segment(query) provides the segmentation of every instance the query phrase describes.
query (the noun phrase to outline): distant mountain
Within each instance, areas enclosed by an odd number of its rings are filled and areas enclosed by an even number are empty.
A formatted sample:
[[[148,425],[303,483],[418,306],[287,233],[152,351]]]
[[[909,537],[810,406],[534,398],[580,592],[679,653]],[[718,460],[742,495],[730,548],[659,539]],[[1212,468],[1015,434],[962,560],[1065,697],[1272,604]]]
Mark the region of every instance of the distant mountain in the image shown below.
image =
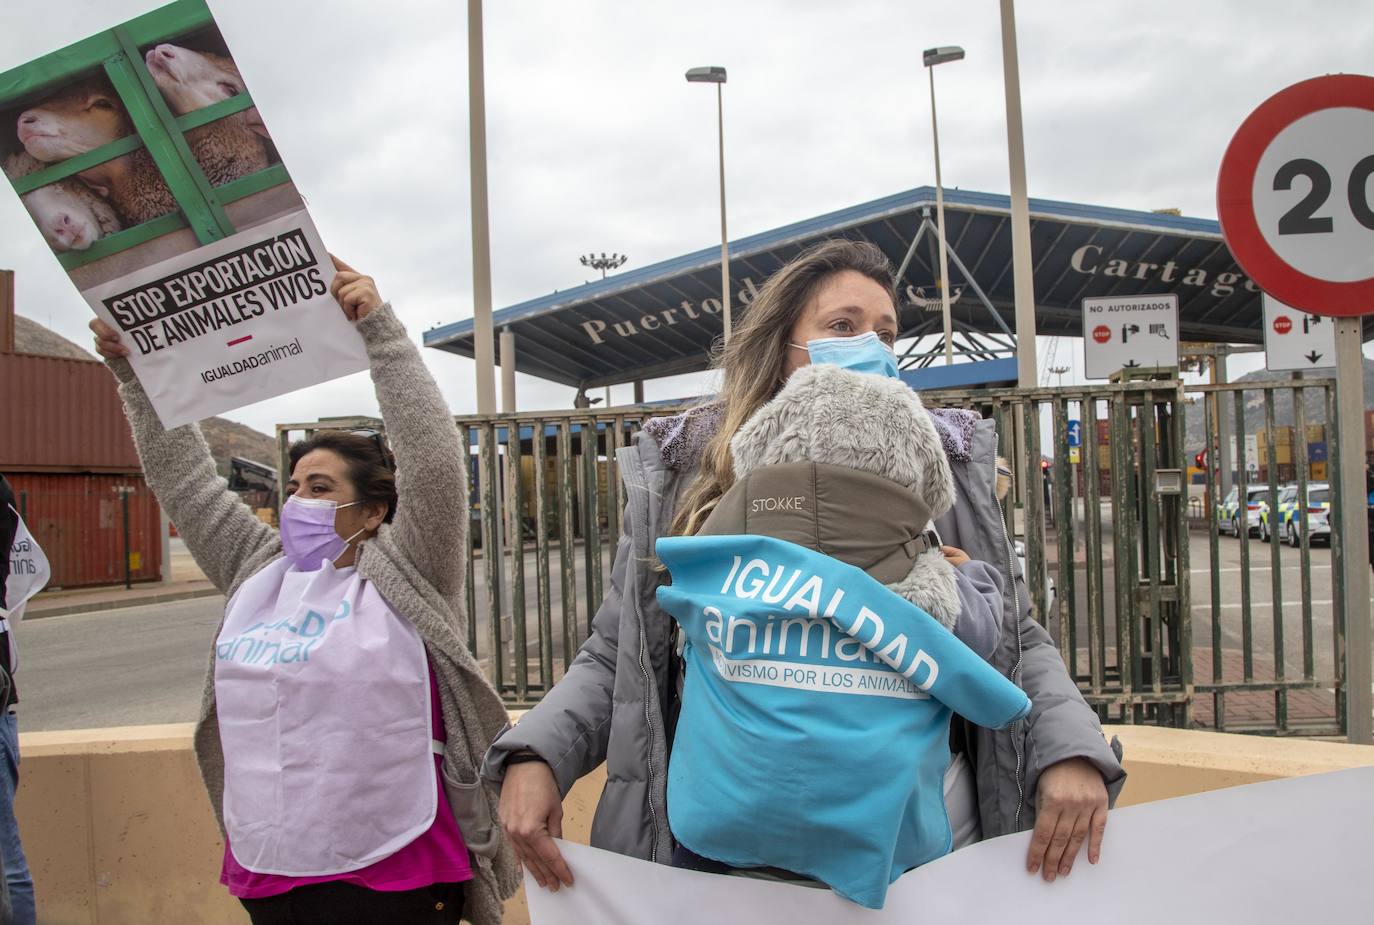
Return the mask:
[[[274,438],[242,424],[219,417],[211,417],[200,422],[200,427],[214,457],[220,474],[227,477],[229,473],[229,459],[233,456],[244,458],[275,468],[277,461],[276,442]]]
[[[211,417],[200,422],[201,429],[208,443],[220,474],[228,477],[230,456],[239,456],[275,467],[277,455],[275,438],[244,425],[219,417]],[[31,354],[81,360],[98,361],[97,356],[33,320],[22,316],[16,316],[16,353]]]
[[[1205,431],[1205,409],[1201,401],[1185,407],[1186,420],[1185,443],[1189,459],[1203,448],[1206,442]],[[1245,433],[1252,436],[1266,426],[1265,395],[1259,391],[1245,392]],[[1327,422],[1322,390],[1308,389],[1303,393],[1306,424],[1319,424]],[[1275,427],[1288,427],[1294,423],[1292,391],[1282,390],[1275,395]],[[1365,409],[1374,409],[1374,361],[1366,357],[1363,362]],[[1254,383],[1292,380],[1289,374],[1259,370],[1235,379],[1235,383]],[[1334,378],[1335,368],[1315,369],[1310,378]],[[1235,401],[1228,396],[1229,403]]]

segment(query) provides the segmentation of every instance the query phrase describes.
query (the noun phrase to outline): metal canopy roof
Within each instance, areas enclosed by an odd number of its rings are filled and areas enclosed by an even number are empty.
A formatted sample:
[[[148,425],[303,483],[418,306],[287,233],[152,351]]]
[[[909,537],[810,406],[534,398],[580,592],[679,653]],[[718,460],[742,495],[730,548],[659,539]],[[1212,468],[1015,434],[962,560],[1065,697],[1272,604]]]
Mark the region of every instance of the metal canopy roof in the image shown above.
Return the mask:
[[[1176,292],[1179,296],[1181,340],[1256,344],[1262,340],[1260,292],[1239,269],[1222,240],[1217,221],[1032,198],[1030,208],[1038,334],[1081,336],[1081,299],[1094,296]],[[594,387],[705,369],[711,341],[721,335],[719,249],[715,246],[495,311],[493,331],[509,328],[516,337],[517,370],[574,387]],[[935,272],[934,187],[922,187],[730,242],[734,317],[770,275],[812,242],[837,235],[869,240],[881,247],[897,267],[908,261],[899,286],[903,337],[940,332],[939,298]],[[951,293],[963,290],[952,309],[956,329],[998,337],[1009,344],[1014,318],[1009,197],[955,189],[944,192]],[[424,345],[473,357],[473,320],[466,319],[425,332]]]

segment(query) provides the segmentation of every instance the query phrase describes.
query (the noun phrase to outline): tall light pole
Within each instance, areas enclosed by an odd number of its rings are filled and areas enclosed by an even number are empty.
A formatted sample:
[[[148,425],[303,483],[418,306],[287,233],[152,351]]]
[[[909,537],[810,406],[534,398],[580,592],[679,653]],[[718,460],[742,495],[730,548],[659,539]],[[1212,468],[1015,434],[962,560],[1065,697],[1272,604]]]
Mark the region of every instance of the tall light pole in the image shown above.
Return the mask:
[[[1000,0],[1007,133],[1008,141],[1014,294],[1018,368],[1018,387],[1025,389],[1036,387],[1037,353],[1030,229],[1014,6],[1013,0]]]
[[[952,322],[949,295],[947,249],[945,228],[935,95],[933,77],[935,66],[943,63],[961,60],[966,56],[964,50],[957,46],[943,46],[926,50],[923,54],[923,62],[929,73],[932,125],[934,140],[935,172],[937,203],[937,225],[939,241],[940,283],[945,355],[947,365],[953,364],[952,339]]]
[[[471,220],[473,264],[474,334],[474,358],[476,362],[476,386],[477,412],[483,416],[497,413],[494,374],[494,342],[492,319],[485,124],[482,0],[469,0],[468,7]]]
[[[686,81],[691,82],[712,83],[717,86],[718,104],[719,183],[720,195],[722,302],[722,317],[725,343],[729,341],[731,330],[731,311],[728,244],[726,219],[725,176],[723,136],[723,97],[722,86],[727,80],[726,68],[717,66],[693,67],[686,72]]]

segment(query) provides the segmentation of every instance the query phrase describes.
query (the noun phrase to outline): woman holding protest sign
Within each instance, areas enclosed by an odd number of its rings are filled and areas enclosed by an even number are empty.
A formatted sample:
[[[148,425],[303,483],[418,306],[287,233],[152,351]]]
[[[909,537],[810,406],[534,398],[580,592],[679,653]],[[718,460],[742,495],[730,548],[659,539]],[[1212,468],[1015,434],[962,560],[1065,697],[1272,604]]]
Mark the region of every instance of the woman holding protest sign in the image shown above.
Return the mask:
[[[718,359],[723,382],[715,401],[676,417],[652,421],[618,457],[628,501],[609,594],[594,619],[592,635],[555,689],[491,748],[483,773],[502,784],[501,818],[518,854],[540,885],[555,890],[574,881],[552,838],[561,835],[561,801],[576,779],[606,761],[607,781],[592,828],[592,845],[662,863],[683,863],[667,821],[667,761],[673,747],[680,669],[669,618],[660,607],[654,591],[668,579],[653,557],[660,537],[695,534],[736,478],[730,443],[742,426],[823,348],[852,337],[865,354],[890,350],[898,332],[890,263],[876,247],[837,239],[809,249],[777,272],[755,297]],[[989,662],[1023,689],[1032,703],[1030,716],[1001,732],[957,721],[952,743],[972,768],[964,805],[950,810],[970,817],[985,838],[1034,827],[1025,869],[1050,881],[1068,874],[1085,843],[1090,862],[1097,862],[1109,804],[1125,781],[1118,749],[1105,742],[1096,714],[1085,704],[1049,636],[1030,614],[1029,597],[1008,541],[995,491],[997,441],[994,424],[967,413],[934,414],[955,484],[955,506],[935,522],[941,539],[1001,573],[1003,617]]]
[[[507,712],[465,645],[463,534],[468,522],[466,453],[444,401],[405,330],[370,279],[337,262],[332,292],[364,341],[394,462],[379,434],[321,431],[292,447],[280,533],[256,519],[217,475],[206,444],[195,425],[164,429],[129,365],[117,332],[94,320],[97,348],[116,375],[148,480],[204,572],[229,599],[212,656],[195,737],[196,757],[227,841],[221,878],[257,923],[437,922],[499,923],[502,903],[519,885],[514,855],[494,822],[495,805],[476,773],[485,749],[506,723]]]

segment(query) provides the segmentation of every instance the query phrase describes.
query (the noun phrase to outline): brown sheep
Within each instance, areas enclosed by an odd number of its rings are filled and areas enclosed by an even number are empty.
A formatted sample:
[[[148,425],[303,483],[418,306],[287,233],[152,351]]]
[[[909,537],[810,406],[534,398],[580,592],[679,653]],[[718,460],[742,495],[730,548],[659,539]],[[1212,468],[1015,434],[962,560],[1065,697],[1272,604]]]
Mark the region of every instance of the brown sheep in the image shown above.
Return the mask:
[[[122,104],[102,81],[83,81],[70,86],[19,116],[19,136],[30,154],[42,161],[60,160],[80,154],[127,135],[132,128]],[[178,209],[177,203],[146,147],[82,171],[78,176],[100,195],[106,197],[127,225],[137,225]],[[256,110],[251,110],[187,132],[187,144],[213,187],[265,168],[268,162],[266,146],[255,124]],[[207,86],[204,72],[184,75],[173,81],[167,73],[160,80],[212,97],[216,88]],[[190,56],[199,54],[167,46]],[[219,88],[220,98],[228,96],[226,89]],[[159,67],[154,76],[166,69]]]
[[[164,43],[148,51],[145,57],[147,67],[173,114],[180,116],[244,92],[245,86],[231,58],[207,52],[200,52]],[[191,131],[186,138],[212,185],[217,186],[265,168],[268,163],[265,127],[255,107]]]
[[[112,207],[78,179],[73,177],[60,180],[23,194],[20,200],[55,253],[87,249],[95,240],[121,230],[121,225]],[[7,157],[3,166],[5,174],[13,179],[27,176],[47,166],[26,152],[18,152]]]

